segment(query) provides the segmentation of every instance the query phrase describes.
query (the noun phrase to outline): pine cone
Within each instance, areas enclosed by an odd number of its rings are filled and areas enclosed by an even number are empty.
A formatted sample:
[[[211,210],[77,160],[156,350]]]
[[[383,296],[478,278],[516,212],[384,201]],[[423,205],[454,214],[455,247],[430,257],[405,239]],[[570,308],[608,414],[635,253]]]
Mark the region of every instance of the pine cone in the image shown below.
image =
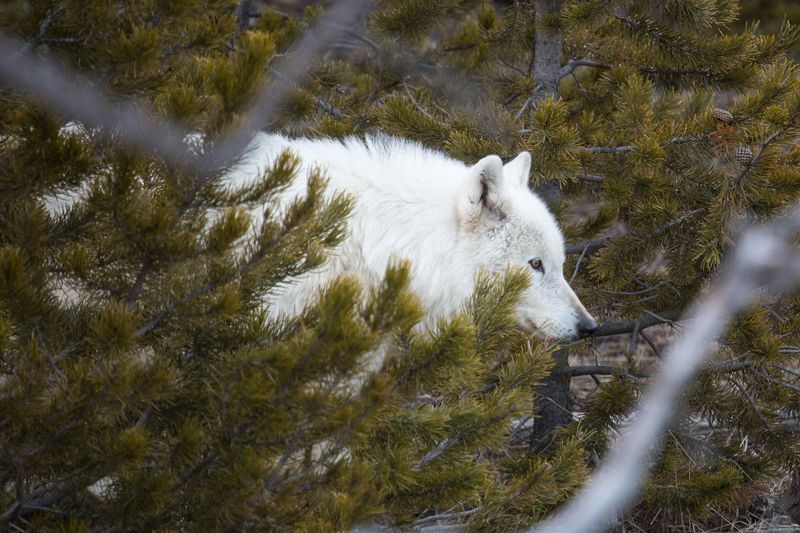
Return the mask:
[[[744,146],[738,146],[732,151],[731,155],[733,159],[734,159],[742,165],[749,165],[753,158],[753,153],[748,147]]]
[[[728,124],[734,123],[734,118],[732,114],[728,111],[720,108],[715,108],[713,111],[714,118],[719,121]]]

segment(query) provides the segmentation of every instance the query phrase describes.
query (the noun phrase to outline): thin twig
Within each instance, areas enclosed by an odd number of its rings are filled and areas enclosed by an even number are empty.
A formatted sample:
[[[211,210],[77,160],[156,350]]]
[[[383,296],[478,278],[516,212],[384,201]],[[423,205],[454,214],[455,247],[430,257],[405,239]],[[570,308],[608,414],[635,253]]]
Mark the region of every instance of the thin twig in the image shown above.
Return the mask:
[[[577,275],[582,261],[585,256],[588,249],[588,244],[583,250],[577,261],[573,272],[571,277],[569,281],[571,283]]]
[[[433,522],[449,520],[451,521],[460,518],[468,517],[473,515],[479,511],[479,507],[465,511],[457,512],[450,512],[434,515],[417,520],[413,524],[415,527],[427,524]]]
[[[759,149],[749,162],[744,167],[740,173],[736,176],[735,181],[737,185],[741,183],[745,176],[756,166],[763,156],[766,149],[784,130],[783,128],[769,135],[764,142],[760,145]]]
[[[650,347],[654,354],[658,359],[663,360],[660,351],[656,347],[652,340],[644,333],[646,332],[639,330],[637,335],[641,336]]]

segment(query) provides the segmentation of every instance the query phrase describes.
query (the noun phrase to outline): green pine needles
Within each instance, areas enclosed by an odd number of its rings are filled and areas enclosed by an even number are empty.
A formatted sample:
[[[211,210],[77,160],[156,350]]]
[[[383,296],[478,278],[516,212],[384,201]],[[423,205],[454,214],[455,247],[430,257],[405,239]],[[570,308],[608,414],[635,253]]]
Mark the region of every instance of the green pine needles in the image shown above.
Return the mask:
[[[32,96],[4,85],[0,92],[0,522],[9,531],[175,530],[342,531],[367,522],[408,529],[451,523],[488,531],[524,528],[546,517],[587,481],[629,416],[656,363],[629,359],[570,410],[580,419],[532,444],[533,406],[548,400],[531,392],[550,372],[569,377],[570,367],[554,366],[551,348],[516,331],[514,307],[529,278],[523,270],[479,278],[463,312],[424,332],[415,327],[426,314],[409,288],[410,265],[399,260],[375,287],[345,277],[332,282],[299,317],[277,321],[268,318],[263,303],[272,289],[324,264],[326,252],[344,237],[352,201],[344,196],[325,197],[325,169],[312,171],[305,194],[282,213],[273,200],[298,174],[299,162],[288,152],[267,163],[261,180],[233,191],[217,182],[226,169],[200,175],[155,154],[129,149],[116,131],[85,128],[70,116],[43,109]],[[419,141],[470,163],[493,152],[507,159],[526,149],[534,156],[530,184],[547,199],[571,242],[565,273],[591,311],[608,322],[641,321],[627,330],[636,342],[645,327],[674,317],[707,288],[741,221],[774,217],[800,198],[800,71],[787,55],[800,39],[800,30],[788,22],[765,34],[752,24],[734,33],[739,4],[730,0],[481,2],[380,0],[359,26],[344,29],[265,127],[308,136],[358,135],[377,129]],[[56,59],[102,85],[119,102],[131,100],[199,135],[191,149],[204,153],[241,122],[259,86],[278,75],[273,66],[323,15],[321,8],[299,12],[245,1],[255,16],[239,21],[234,0],[139,1],[15,0],[0,7],[0,28],[42,56]],[[620,519],[645,530],[675,531],[680,523],[706,528],[747,519],[746,510],[780,476],[800,467],[796,424],[800,406],[800,297],[795,293],[747,310],[717,342],[715,357],[685,396],[685,409],[673,425],[639,502]],[[587,342],[560,347],[561,355],[586,355]],[[54,201],[76,194],[81,200],[53,212]],[[257,228],[248,213],[257,208],[267,214]],[[555,64],[536,60],[536,52],[557,54]]]

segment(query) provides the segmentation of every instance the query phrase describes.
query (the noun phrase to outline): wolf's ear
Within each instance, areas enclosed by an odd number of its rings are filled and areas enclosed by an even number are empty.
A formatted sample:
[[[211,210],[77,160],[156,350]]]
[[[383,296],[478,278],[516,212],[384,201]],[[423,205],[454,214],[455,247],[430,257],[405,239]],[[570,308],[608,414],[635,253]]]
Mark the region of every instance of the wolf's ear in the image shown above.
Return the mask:
[[[526,188],[528,185],[530,168],[531,166],[531,156],[529,152],[523,151],[515,158],[504,166],[504,173],[507,179],[513,180]]]
[[[503,177],[503,165],[501,160],[496,154],[485,157],[469,169],[466,186],[467,192],[467,197],[463,207],[464,214],[474,214],[482,209],[494,210],[498,209]]]

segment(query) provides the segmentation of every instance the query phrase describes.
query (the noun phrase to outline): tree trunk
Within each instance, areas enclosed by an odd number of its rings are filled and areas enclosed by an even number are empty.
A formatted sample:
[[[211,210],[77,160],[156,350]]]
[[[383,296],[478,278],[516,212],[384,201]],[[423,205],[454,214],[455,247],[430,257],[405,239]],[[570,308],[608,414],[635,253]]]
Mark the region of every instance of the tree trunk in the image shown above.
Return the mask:
[[[777,502],[779,510],[789,516],[795,523],[800,524],[800,470],[794,470],[791,484]]]
[[[539,102],[550,96],[554,98],[558,98],[558,91],[562,61],[562,39],[561,30],[553,25],[553,16],[560,13],[562,0],[534,0],[533,5],[535,17],[535,43],[533,69],[534,86],[533,103]]]
[[[557,98],[562,64],[562,38],[561,31],[553,22],[552,18],[560,12],[563,0],[533,0],[536,32],[533,67],[534,91],[530,108],[532,112],[535,104],[549,97]],[[570,393],[570,374],[563,370],[569,367],[566,353],[558,351],[553,354],[555,365],[552,374],[543,380],[535,390],[534,423],[530,441],[532,449],[536,449],[546,444],[553,430],[572,422],[572,399]]]
[[[557,428],[569,424],[573,419],[572,414],[573,404],[570,392],[570,373],[562,371],[569,367],[566,352],[556,351],[553,355],[555,365],[551,374],[544,379],[536,388],[534,395],[534,421],[530,439],[530,446],[532,450],[539,450],[545,447],[549,441],[551,433]]]
[[[254,0],[240,0],[237,6],[236,10],[237,28],[240,33],[250,28],[251,17],[255,11]]]

